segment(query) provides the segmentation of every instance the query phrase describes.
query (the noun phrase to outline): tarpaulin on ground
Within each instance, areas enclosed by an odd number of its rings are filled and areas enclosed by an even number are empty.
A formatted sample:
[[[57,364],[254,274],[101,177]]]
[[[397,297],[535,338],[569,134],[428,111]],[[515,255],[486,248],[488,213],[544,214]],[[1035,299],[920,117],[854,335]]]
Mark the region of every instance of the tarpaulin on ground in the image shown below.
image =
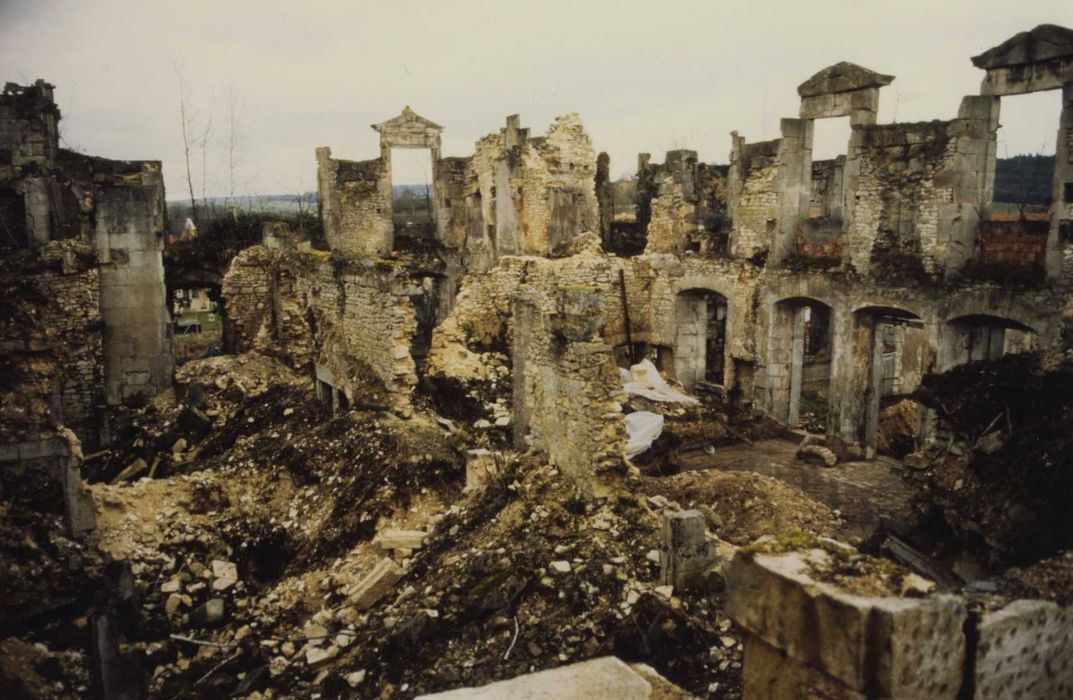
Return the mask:
[[[629,370],[619,369],[627,396],[637,395],[657,402],[670,402],[688,404],[699,404],[698,400],[672,387],[662,376],[652,362],[646,359],[634,365]]]

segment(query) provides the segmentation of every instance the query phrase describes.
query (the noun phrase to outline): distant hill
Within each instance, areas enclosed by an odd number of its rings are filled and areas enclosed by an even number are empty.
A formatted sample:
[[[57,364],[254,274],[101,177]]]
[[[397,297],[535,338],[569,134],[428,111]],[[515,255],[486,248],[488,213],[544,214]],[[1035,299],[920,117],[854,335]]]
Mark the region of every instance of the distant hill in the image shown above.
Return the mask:
[[[309,192],[301,195],[294,194],[250,195],[235,198],[236,207],[244,211],[261,212],[295,213],[300,210],[300,202],[306,209],[315,209],[317,205],[317,192]],[[399,197],[406,194],[417,197],[425,195],[427,184],[404,184],[393,186],[394,197]],[[170,214],[186,216],[189,211],[189,200],[184,198],[169,199],[167,203]],[[204,201],[210,209],[216,209],[226,211],[229,205],[229,197],[209,197]],[[198,199],[198,205],[202,207],[202,200]]]
[[[1005,203],[1047,205],[1051,204],[1053,175],[1055,166],[1055,157],[1042,155],[1020,155],[1009,158],[999,158],[997,164],[993,201]]]

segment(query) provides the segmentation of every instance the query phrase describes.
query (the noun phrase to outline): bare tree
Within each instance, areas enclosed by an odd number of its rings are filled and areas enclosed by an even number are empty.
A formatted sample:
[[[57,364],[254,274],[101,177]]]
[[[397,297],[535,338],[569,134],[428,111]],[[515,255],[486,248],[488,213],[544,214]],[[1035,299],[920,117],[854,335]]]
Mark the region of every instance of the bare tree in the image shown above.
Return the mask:
[[[201,185],[202,207],[209,208],[206,191],[207,191],[207,148],[211,137],[213,125],[212,92],[210,88],[209,110],[204,126],[200,136],[199,145],[201,153],[201,162],[202,176]]]
[[[229,195],[228,204],[233,219],[237,221],[238,213],[235,201],[236,172],[238,152],[241,146],[241,141],[238,108],[233,86],[230,86],[228,92],[228,131],[227,136]]]
[[[192,118],[188,110],[183,75],[180,69],[176,66],[176,71],[179,87],[180,109],[181,124],[184,148],[184,153],[187,181],[191,206],[191,217],[196,226],[199,220],[191,168],[191,144]]]

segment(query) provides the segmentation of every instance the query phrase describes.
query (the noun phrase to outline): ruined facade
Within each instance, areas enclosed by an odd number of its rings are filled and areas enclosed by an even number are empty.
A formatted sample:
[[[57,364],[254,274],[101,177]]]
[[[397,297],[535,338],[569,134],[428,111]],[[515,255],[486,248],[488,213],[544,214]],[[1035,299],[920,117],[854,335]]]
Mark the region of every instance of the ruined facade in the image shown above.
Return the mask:
[[[161,242],[165,216],[163,183],[159,161],[115,161],[78,154],[59,147],[58,124],[60,113],[53,99],[53,87],[41,80],[30,86],[7,85],[0,99],[0,214],[2,218],[5,277],[12,304],[31,301],[18,298],[21,293],[34,296],[42,313],[29,328],[13,317],[6,333],[5,350],[19,380],[34,374],[36,392],[48,410],[33,409],[34,400],[25,407],[36,416],[26,430],[47,432],[49,424],[67,424],[82,438],[95,444],[108,434],[102,409],[156,393],[171,385],[172,364],[170,319],[165,307]],[[54,363],[48,371],[37,360],[48,356]]]
[[[513,375],[515,445],[540,445],[542,415],[565,411],[603,377],[613,384],[614,368],[646,356],[689,389],[702,388],[757,407],[792,427],[804,401],[821,406],[826,430],[871,455],[881,410],[888,397],[909,395],[926,373],[1019,349],[1057,347],[1073,333],[1066,300],[1073,278],[1068,193],[1069,62],[1073,49],[1068,30],[1041,26],[973,60],[988,72],[980,95],[966,96],[954,118],[940,122],[876,124],[879,98],[893,77],[847,63],[834,64],[801,83],[799,115],[782,120],[782,137],[757,144],[734,132],[727,166],[699,163],[695,151],[674,151],[659,165],[642,153],[638,173],[638,223],[644,231],[645,249],[617,255],[606,195],[608,160],[598,160],[576,114],[558,118],[543,138],[532,137],[513,116],[502,130],[480,139],[471,158],[442,158],[439,126],[406,108],[399,117],[373,126],[381,134],[381,156],[361,163],[333,159],[327,149],[318,149],[320,202],[330,253],[300,252],[293,288],[313,317],[317,378],[333,387],[346,387],[350,362],[364,362],[404,404],[420,375],[486,382],[502,366]],[[1001,95],[1040,89],[1064,89],[1052,214],[1048,225],[990,220]],[[431,149],[434,164],[433,223],[425,243],[395,236],[390,207],[390,152],[397,147]],[[811,158],[815,119],[848,118],[852,131],[845,155],[825,162]],[[585,435],[618,434],[622,416],[611,407],[600,415],[577,413]],[[584,365],[587,380],[560,395],[535,388],[577,374]],[[576,337],[563,331],[560,319],[573,314],[592,326]],[[595,447],[563,460],[593,473]],[[1009,282],[1011,269],[1034,281]],[[612,397],[610,385],[592,396]]]
[[[716,697],[1067,697],[1073,690],[1070,559],[1068,528],[1066,454],[1073,338],[1071,209],[1073,32],[1044,25],[973,59],[986,73],[981,94],[966,96],[947,121],[878,124],[879,99],[894,77],[843,62],[821,70],[799,85],[799,113],[782,121],[780,138],[758,143],[731,133],[727,164],[702,163],[691,149],[638,158],[637,221],[628,233],[615,220],[609,156],[596,154],[577,114],[559,117],[537,138],[514,115],[462,157],[441,154],[443,127],[409,110],[373,126],[381,138],[379,157],[359,163],[316,149],[322,242],[277,221],[264,226],[263,242],[172,272],[175,281],[220,286],[230,356],[193,359],[175,373],[176,391],[136,406],[171,383],[173,370],[159,246],[163,214],[159,163],[106,161],[60,150],[50,86],[8,87],[0,100],[0,236],[0,366],[9,382],[0,393],[0,486],[61,496],[68,533],[85,539],[62,560],[86,603],[36,606],[43,554],[57,549],[58,497],[27,539],[0,542],[31,564],[3,581],[33,618],[74,615],[86,620],[33,633],[70,653],[80,627],[92,632],[94,684],[107,688],[125,669],[159,695],[412,696],[614,653],[651,660],[697,695]],[[1048,217],[995,217],[996,145],[1004,94],[1062,89],[1059,144]],[[478,691],[494,694],[580,673],[575,696],[686,696],[649,673],[604,660]],[[397,148],[428,149],[433,163],[427,220],[403,211],[391,170]],[[837,159],[812,158],[816,119],[849,119],[852,136]],[[913,415],[900,435],[913,449],[896,462],[879,422],[893,408]],[[130,562],[83,590],[85,561],[104,556]],[[933,381],[960,382],[988,372],[979,390],[927,392]],[[13,647],[6,638],[0,656],[53,655],[44,642]],[[123,438],[84,457],[79,439],[104,446],[117,413]],[[82,488],[82,464],[110,483]],[[945,370],[1034,348],[1047,352]],[[18,524],[33,499],[0,512]],[[617,667],[615,686],[590,674]],[[1010,484],[980,474],[1007,468]],[[637,451],[638,431],[659,430]]]

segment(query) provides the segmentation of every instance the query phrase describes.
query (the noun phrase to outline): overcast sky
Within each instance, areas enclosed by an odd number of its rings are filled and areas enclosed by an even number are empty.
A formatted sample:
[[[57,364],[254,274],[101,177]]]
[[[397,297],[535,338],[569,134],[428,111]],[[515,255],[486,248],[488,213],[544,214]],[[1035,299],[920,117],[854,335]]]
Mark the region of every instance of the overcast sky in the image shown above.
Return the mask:
[[[953,118],[962,95],[977,93],[983,73],[968,58],[1042,22],[1073,27],[1071,0],[952,0],[735,2],[487,0],[454,2],[241,0],[162,2],[0,0],[0,68],[5,80],[26,83],[41,77],[56,85],[65,144],[83,152],[117,159],[163,159],[169,200],[183,198],[186,188],[179,110],[178,74],[183,74],[190,109],[200,124],[211,112],[213,127],[207,148],[208,195],[227,195],[228,95],[237,103],[238,160],[235,188],[241,193],[287,193],[315,189],[315,146],[330,145],[336,157],[360,160],[378,156],[377,135],[368,125],[397,115],[405,104],[444,127],[444,155],[469,156],[478,137],[501,128],[507,114],[520,113],[524,124],[540,135],[557,114],[579,111],[597,149],[610,152],[614,176],[634,171],[637,152],[651,152],[657,162],[669,148],[692,148],[707,162],[727,163],[732,129],[753,141],[777,137],[780,117],[797,116],[796,86],[825,66],[844,59],[898,77],[881,95],[880,122]],[[999,155],[1053,150],[1059,107],[1058,92],[1004,100]],[[818,129],[818,156],[833,155],[849,133],[845,120],[829,120]],[[424,181],[420,166],[396,160],[397,182]],[[194,160],[196,186],[200,195],[200,149]]]

